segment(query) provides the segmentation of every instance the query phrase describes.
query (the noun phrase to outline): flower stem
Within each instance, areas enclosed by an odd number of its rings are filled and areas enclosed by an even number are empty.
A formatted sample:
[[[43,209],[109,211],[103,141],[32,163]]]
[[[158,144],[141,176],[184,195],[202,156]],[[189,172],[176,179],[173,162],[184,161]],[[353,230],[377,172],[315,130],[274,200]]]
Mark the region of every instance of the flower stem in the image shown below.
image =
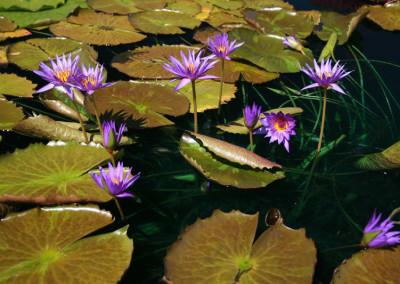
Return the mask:
[[[92,100],[94,108],[97,121],[100,131],[102,139],[103,142],[104,140],[104,135],[102,125],[98,112],[95,100],[93,96],[90,96],[90,97]]]
[[[113,154],[113,153],[108,151],[108,152],[110,156],[111,161],[114,168],[116,167],[115,160]]]
[[[195,80],[193,80],[191,81],[192,85],[193,100],[194,114],[194,131],[197,135],[198,131],[198,127],[197,112],[197,104],[196,97],[195,84]]]
[[[119,203],[117,198],[114,196],[113,197],[113,198],[116,204],[122,219],[123,220],[125,220],[125,218]]]
[[[317,151],[315,159],[317,159],[319,155],[321,149],[323,133],[324,131],[325,117],[326,111],[327,93],[327,88],[324,88],[323,108],[323,109],[321,121],[321,125],[320,132],[319,141],[317,149]]]
[[[224,72],[224,58],[221,58],[221,71],[220,88],[219,96],[218,107],[218,111],[217,115],[218,119],[219,119],[221,107],[222,98],[222,94],[224,81],[223,82]]]
[[[252,130],[249,131],[250,141],[250,146],[251,152],[254,152],[253,145],[253,143]]]
[[[79,122],[80,122],[83,134],[85,139],[85,143],[88,144],[89,144],[89,140],[87,136],[86,130],[83,124],[83,123],[80,113],[76,104],[75,100],[72,100],[73,105],[77,114]],[[75,94],[74,92],[74,96],[75,98]]]

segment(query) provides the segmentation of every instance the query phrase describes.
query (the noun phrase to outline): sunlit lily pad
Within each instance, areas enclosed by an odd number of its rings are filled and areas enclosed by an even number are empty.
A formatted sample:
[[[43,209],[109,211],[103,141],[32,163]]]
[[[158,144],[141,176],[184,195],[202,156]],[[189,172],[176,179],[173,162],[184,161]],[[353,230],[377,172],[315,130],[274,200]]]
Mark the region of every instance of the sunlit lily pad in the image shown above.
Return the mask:
[[[111,213],[100,209],[96,206],[90,205],[86,206],[72,206],[41,208],[35,208],[24,212],[12,213],[0,221],[0,251],[2,258],[0,269],[0,281],[6,283],[117,283],[129,265],[133,249],[133,242],[127,235],[128,226],[112,232],[83,238],[87,235],[113,222]],[[112,262],[112,269],[109,268]]]
[[[86,9],[80,9],[77,15],[68,16],[67,22],[61,22],[50,26],[49,28],[52,33],[58,36],[64,36],[79,41],[90,44],[103,45],[114,45],[131,43],[140,41],[147,37],[145,35],[141,34],[130,25],[128,18],[128,16],[120,15],[111,15],[103,13],[99,13]]]
[[[232,186],[239,188],[261,188],[276,180],[284,177],[284,172],[280,169],[282,165],[279,165],[263,158],[245,149],[221,140],[194,133],[185,132],[180,139],[179,148],[181,153],[190,164],[200,171],[206,178],[217,182],[223,185]]]
[[[69,142],[64,146],[48,146],[41,144],[32,144],[25,149],[17,149],[14,153],[10,153],[0,156],[0,169],[2,180],[0,184],[0,202],[23,202],[45,204],[53,204],[79,202],[104,202],[112,199],[109,195],[97,185],[87,173],[89,170],[106,161],[109,157],[108,153],[102,148],[81,145],[74,142]]]
[[[79,65],[82,63],[87,66],[90,64],[93,66],[96,64],[97,52],[91,47],[83,43],[63,38],[37,38],[33,39],[30,39],[23,42],[18,42],[12,45],[9,49],[8,56],[9,62],[18,65],[21,69],[38,70],[40,62],[45,62],[49,61],[49,57],[55,59],[57,53],[60,57],[64,52],[65,54],[72,53],[73,57],[79,54],[80,58]]]
[[[256,284],[277,283],[311,283],[316,261],[316,249],[313,241],[305,236],[305,229],[294,230],[285,226],[281,221],[268,228],[254,243],[258,220],[258,213],[254,215],[249,215],[236,211],[225,213],[217,209],[212,216],[203,220],[199,219],[193,224],[185,228],[180,234],[177,241],[169,247],[165,259],[165,275],[173,283],[206,283],[210,284],[233,283],[252,283]]]
[[[336,31],[337,35],[338,44],[341,45],[345,43],[349,38],[357,26],[366,15],[368,12],[366,9],[359,12],[355,12],[347,15],[342,15],[338,13],[331,11],[322,11],[321,13],[320,24],[313,30],[321,40],[328,41],[332,33]]]
[[[370,6],[368,7],[369,13],[367,14],[367,18],[374,22],[383,28],[383,29],[391,31],[400,30],[400,5],[394,5],[386,7],[385,7],[381,5],[378,5],[374,6]]]
[[[32,33],[25,29],[17,29],[17,30],[10,32],[0,32],[0,42],[6,40],[8,38],[17,38],[26,36],[31,35],[31,34]]]
[[[192,15],[196,15],[196,14],[200,13],[201,9],[202,9],[201,5],[200,5],[194,1],[190,0],[180,0],[173,3],[168,3],[167,7],[166,8],[170,10],[180,11],[181,12]]]
[[[371,283],[377,284],[382,283],[397,283],[400,278],[400,270],[398,269],[400,266],[400,246],[388,249],[370,249],[362,250],[355,254],[350,259],[346,260],[336,269],[331,283],[335,284],[350,283],[354,284]]]
[[[164,10],[159,10],[139,12],[131,15],[130,17],[130,21],[133,27],[137,29],[147,33],[160,34],[183,34],[184,32],[181,28],[193,29],[201,24],[201,21],[195,18],[188,14],[177,11],[162,9]]]
[[[4,98],[0,98],[0,130],[8,130],[12,129],[13,126],[24,118],[24,115],[22,109],[11,102],[7,102]]]
[[[135,13],[144,10],[163,9],[167,1],[164,0],[150,0],[152,1],[146,0],[88,0],[88,3],[91,8],[111,14],[126,14]]]
[[[57,22],[61,19],[65,19],[75,8],[79,7],[84,8],[88,8],[86,0],[67,0],[65,4],[53,9],[36,11],[35,12],[29,11],[0,11],[0,15],[12,20],[20,27],[31,27],[48,25]],[[33,1],[17,1],[21,3],[23,2],[28,3]],[[53,3],[56,3],[52,0],[47,0]],[[41,0],[34,0],[41,3]]]
[[[261,11],[257,11],[249,9],[245,9],[244,16],[247,21],[253,23],[258,26],[260,30],[264,33],[269,34],[276,34],[281,36],[290,35],[294,36],[298,38],[304,38],[310,35],[313,29],[314,25],[313,20],[309,18],[307,14],[302,12],[296,12],[291,10],[287,10],[283,8],[273,7],[275,8],[265,8]]]
[[[400,142],[398,142],[383,151],[379,153],[375,153],[367,155],[357,161],[357,165],[360,169],[367,170],[386,170],[391,169],[400,168]]]
[[[280,36],[271,34],[258,34],[257,32],[246,29],[236,29],[229,32],[230,38],[237,38],[237,42],[245,42],[242,46],[233,52],[232,54],[245,59],[271,72],[298,72],[303,65],[304,67],[306,63],[312,64],[313,55],[309,49],[303,48],[306,56],[296,51],[289,49],[282,49],[283,45],[282,42],[285,38]]]
[[[36,11],[40,10],[56,8],[56,7],[65,3],[65,0],[32,0],[28,1],[12,0],[8,0],[6,1],[2,1],[0,4],[0,11],[10,10],[11,11]]]
[[[0,66],[3,65],[7,65],[8,63],[7,53],[9,48],[9,46],[7,45],[2,45],[4,46],[0,46]]]
[[[230,13],[220,12],[215,12],[210,14],[210,15],[205,21],[209,24],[214,27],[218,27],[222,25],[229,24],[247,24],[247,23],[243,17],[244,16],[239,17],[231,14]]]
[[[244,6],[244,1],[240,0],[232,0],[228,1],[224,0],[209,0],[209,2],[210,2],[214,5],[227,10],[235,10],[240,8]]]
[[[249,133],[248,128],[244,125],[243,118],[238,119],[238,120],[226,123],[227,124],[217,125],[216,127],[226,132],[237,134],[247,134]],[[276,113],[280,111],[285,114],[290,113],[288,114],[295,115],[300,114],[304,111],[300,108],[296,107],[287,107],[285,108],[273,109],[266,111],[262,110],[262,112],[272,113],[270,112]],[[262,126],[261,120],[260,122],[259,120],[253,130],[257,129]],[[263,113],[262,114],[261,112],[260,117],[261,118],[265,117]]]
[[[32,82],[23,77],[20,77],[15,74],[0,74],[0,94],[3,94],[24,97],[32,97],[32,94],[36,91],[34,90],[37,85],[32,83]]]
[[[2,17],[0,17],[0,32],[12,32],[16,30],[18,26],[18,25],[14,23],[10,20]]]
[[[162,115],[180,116],[188,112],[189,108],[189,103],[185,96],[173,91],[173,88],[145,82],[131,82],[121,81],[111,87],[96,90],[93,96],[100,114],[121,115],[126,122],[128,127],[139,128],[156,127],[168,125],[172,125],[174,123]],[[88,99],[85,103],[86,107],[90,113],[94,113],[94,107]]]
[[[293,9],[293,6],[287,2],[286,2],[282,0],[245,0],[245,7],[248,8],[256,10],[261,10],[268,7],[277,7],[287,9]]]

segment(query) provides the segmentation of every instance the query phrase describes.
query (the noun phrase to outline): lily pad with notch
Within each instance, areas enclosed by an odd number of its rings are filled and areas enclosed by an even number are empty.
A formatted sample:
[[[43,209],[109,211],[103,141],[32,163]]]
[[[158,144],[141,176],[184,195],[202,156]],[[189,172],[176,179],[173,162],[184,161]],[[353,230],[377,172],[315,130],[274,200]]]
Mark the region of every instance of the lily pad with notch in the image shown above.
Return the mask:
[[[18,75],[14,74],[0,73],[0,83],[1,81],[0,90],[0,94],[10,95],[14,96],[23,97],[32,97],[32,96],[35,92],[35,88],[37,85],[32,83],[31,81],[23,77],[19,77]]]
[[[365,9],[369,11],[366,17],[380,26],[382,29],[390,31],[396,31],[400,30],[400,5],[398,1],[397,2],[391,3],[386,6],[378,5],[363,7],[360,9]]]

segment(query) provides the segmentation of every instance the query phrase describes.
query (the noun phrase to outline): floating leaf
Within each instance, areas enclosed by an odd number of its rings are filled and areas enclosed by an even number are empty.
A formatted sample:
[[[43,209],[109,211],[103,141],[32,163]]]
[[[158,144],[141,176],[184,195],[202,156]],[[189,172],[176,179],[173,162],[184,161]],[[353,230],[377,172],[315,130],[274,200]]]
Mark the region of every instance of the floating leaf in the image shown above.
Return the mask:
[[[245,7],[248,8],[256,10],[261,10],[267,7],[277,7],[287,9],[294,9],[294,7],[290,4],[289,3],[282,0],[245,0]]]
[[[112,214],[93,205],[86,206],[72,206],[41,208],[35,208],[24,212],[12,213],[0,221],[0,252],[2,256],[0,267],[0,281],[6,283],[89,283],[117,283],[129,265],[133,248],[133,242],[127,235],[128,226],[109,233],[82,238],[94,231],[113,222]],[[114,264],[110,270],[110,263]]]
[[[100,189],[90,176],[86,174],[89,170],[106,161],[109,157],[108,153],[101,148],[81,145],[74,142],[69,142],[64,146],[48,146],[41,144],[32,144],[25,149],[17,149],[14,153],[10,153],[0,156],[0,171],[2,174],[2,181],[0,184],[0,202],[23,202],[43,204],[53,204],[79,202],[104,202],[112,199],[104,190]]]
[[[0,66],[3,65],[9,64],[8,63],[7,54],[9,47],[8,45],[2,45],[4,46],[0,46]]]
[[[327,41],[330,37],[333,32],[337,32],[338,44],[340,45],[344,44],[348,40],[352,33],[359,23],[366,15],[368,13],[367,9],[359,12],[355,12],[347,15],[342,15],[338,13],[331,11],[321,11],[321,17],[319,27],[314,29],[314,31],[318,37],[322,40]]]
[[[263,33],[270,34],[274,34],[282,36],[289,35],[295,36],[297,38],[305,38],[310,35],[313,29],[314,25],[313,20],[309,18],[308,14],[301,12],[296,12],[291,10],[287,10],[283,8],[273,7],[275,8],[265,8],[261,11],[257,11],[249,9],[245,9],[244,16],[247,21],[255,24]]]
[[[9,0],[7,1],[2,1],[0,4],[0,11],[8,11],[6,10],[15,11],[34,11],[57,8],[56,7],[65,3],[65,0],[33,0],[27,1],[13,0]]]
[[[330,37],[325,46],[321,52],[318,62],[321,62],[323,58],[324,60],[329,59],[327,58],[332,57],[334,60],[334,54],[333,52],[336,45],[337,39],[337,33],[333,31]]]
[[[249,132],[248,128],[244,125],[243,118],[240,118],[240,119],[220,125],[214,126],[226,132],[237,134],[249,134]],[[282,108],[269,110],[263,112],[270,113],[277,113],[281,111],[282,113],[286,114],[297,115],[302,113],[304,111],[300,108],[296,107],[285,107],[287,108]],[[254,130],[264,125],[259,120],[254,128]],[[260,115],[260,119],[266,116],[262,113]]]
[[[128,16],[109,15],[104,13],[99,13],[86,9],[80,9],[77,15],[73,15],[67,18],[68,22],[61,22],[50,26],[49,28],[52,33],[58,36],[64,36],[79,41],[90,44],[105,45],[115,45],[131,43],[140,41],[147,37],[145,35],[141,34],[130,25],[128,18]]]
[[[12,20],[20,27],[29,27],[42,26],[57,22],[61,19],[65,19],[71,11],[78,7],[87,8],[86,0],[68,0],[65,4],[53,9],[32,12],[30,11],[0,11],[0,15]],[[33,1],[17,1],[22,2],[29,3]],[[54,0],[49,0],[50,2],[54,3]],[[41,0],[36,0],[41,3]]]
[[[32,83],[32,82],[23,77],[20,77],[15,74],[0,74],[0,83],[1,81],[0,90],[0,94],[3,94],[24,97],[32,97],[32,95],[35,91],[34,89],[37,85]]]
[[[160,34],[182,34],[185,32],[179,27],[184,28],[193,29],[201,24],[201,21],[195,18],[190,15],[177,11],[169,10],[163,9],[165,10],[159,10],[139,12],[131,15],[130,17],[130,21],[133,27],[137,29],[147,33]]]
[[[55,60],[56,54],[60,56],[64,53],[67,54],[72,53],[72,57],[80,55],[79,65],[82,63],[87,66],[91,64],[92,66],[96,65],[97,53],[93,48],[83,43],[63,38],[36,38],[34,39],[30,39],[23,42],[18,42],[12,45],[11,46],[8,53],[8,58],[10,62],[16,64],[21,68],[31,70],[38,70],[40,62],[48,62],[50,57]]]
[[[386,170],[391,169],[400,168],[400,142],[398,142],[383,151],[379,153],[375,153],[367,155],[362,158],[356,162],[357,166],[361,169],[366,170]]]
[[[198,134],[185,132],[180,139],[179,148],[181,153],[189,163],[197,169],[207,178],[215,181],[223,185],[233,186],[239,188],[258,188],[263,187],[276,180],[284,177],[284,172],[280,170],[281,166],[263,158],[245,149],[223,141]]]
[[[386,7],[385,7],[381,5],[378,5],[374,6],[368,6],[369,13],[367,14],[367,18],[380,26],[384,29],[390,31],[400,30],[400,5],[394,5]]]
[[[180,11],[181,12],[192,15],[195,15],[201,12],[201,6],[197,3],[193,1],[189,0],[182,0],[172,3],[168,3],[167,7],[166,8],[170,10]]]
[[[117,14],[126,14],[135,13],[144,10],[163,9],[167,1],[163,0],[128,0],[130,1],[122,0],[88,0],[88,3],[91,8],[108,13],[112,14],[116,13]]]
[[[0,17],[0,32],[12,32],[16,30],[18,26],[10,20],[2,17]]]
[[[316,249],[312,240],[305,237],[305,229],[294,230],[285,226],[282,222],[278,222],[263,233],[253,245],[258,222],[258,213],[254,215],[248,215],[235,210],[228,213],[216,209],[212,216],[203,220],[199,219],[193,224],[185,228],[180,234],[177,241],[168,248],[165,260],[165,273],[167,278],[175,284],[188,283],[207,283],[211,284],[232,283],[253,283],[257,284],[274,283],[311,283],[316,261]]]
[[[348,283],[356,284],[369,283],[383,283],[382,280],[386,283],[397,283],[400,278],[400,270],[398,269],[400,265],[400,246],[388,249],[376,249],[370,248],[360,251],[347,260],[346,260],[336,269],[331,283],[335,284]]]
[[[182,95],[173,91],[172,87],[163,86],[146,82],[132,82],[120,81],[111,87],[96,90],[93,96],[100,114],[108,113],[111,115],[123,116],[123,120],[126,121],[128,127],[138,128],[147,127],[156,127],[168,125],[172,125],[174,123],[162,115],[180,116],[188,112],[189,106],[188,100]],[[94,108],[90,100],[85,101],[86,107],[90,113],[94,113]]]
[[[229,32],[230,38],[237,38],[237,42],[246,42],[231,54],[245,59],[271,72],[298,72],[303,65],[304,67],[306,63],[311,65],[313,57],[312,53],[308,48],[303,48],[306,56],[296,51],[282,48],[284,37],[271,34],[258,34],[257,32],[246,29],[235,29]]]
[[[6,40],[8,38],[15,38],[27,36],[32,34],[28,30],[24,29],[18,29],[12,32],[0,32],[0,42]]]
[[[244,6],[244,2],[241,0],[232,0],[228,1],[224,0],[210,0],[208,1],[214,5],[227,10],[235,10],[240,8]]]
[[[9,102],[2,98],[0,98],[0,130],[11,130],[13,126],[24,118],[24,115],[22,109],[18,107],[13,103]]]
[[[243,16],[239,17],[233,15],[229,13],[221,12],[214,12],[205,20],[207,23],[214,27],[218,27],[225,24],[247,24],[247,23],[243,18]]]

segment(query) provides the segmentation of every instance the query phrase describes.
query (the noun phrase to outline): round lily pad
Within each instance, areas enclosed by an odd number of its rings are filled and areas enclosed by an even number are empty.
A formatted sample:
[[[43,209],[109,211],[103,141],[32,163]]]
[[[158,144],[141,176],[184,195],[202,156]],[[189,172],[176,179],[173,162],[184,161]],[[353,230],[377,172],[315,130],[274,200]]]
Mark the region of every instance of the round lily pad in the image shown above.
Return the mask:
[[[174,123],[162,115],[180,116],[188,112],[189,107],[189,103],[185,96],[173,91],[172,87],[163,86],[152,83],[144,82],[132,82],[120,81],[111,87],[96,90],[92,95],[93,96],[100,114],[112,116],[120,116],[126,122],[128,127],[139,128],[156,127],[168,125],[172,125]],[[94,107],[90,100],[86,100],[85,105],[90,113],[94,113]]]
[[[216,28],[222,25],[229,24],[244,24],[248,23],[243,18],[243,16],[238,17],[229,13],[221,12],[214,12],[210,14],[210,15],[205,21],[212,26]]]
[[[382,27],[383,29],[391,31],[400,30],[400,5],[396,4],[398,5],[392,5],[385,7],[381,5],[372,6],[368,6],[369,13],[367,14],[367,18]]]
[[[108,0],[88,0],[88,3],[91,8],[111,14],[126,14],[135,13],[144,10],[163,9],[166,3],[166,0]]]
[[[196,15],[196,14],[200,13],[201,9],[201,5],[191,0],[180,0],[172,3],[168,3],[167,7],[166,8],[170,10],[180,11],[181,12],[192,15]]]
[[[286,283],[311,283],[316,259],[316,249],[312,240],[306,238],[304,229],[294,230],[287,227],[280,222],[272,226],[259,237],[257,241],[253,244],[258,222],[258,213],[254,215],[248,215],[235,210],[228,213],[216,209],[211,217],[197,221],[183,230],[175,243],[169,247],[165,259],[165,274],[169,281],[176,284],[187,283],[232,284],[230,283],[259,284]]]
[[[63,36],[89,44],[106,45],[116,45],[137,42],[143,40],[147,36],[137,32],[129,23],[128,16],[120,15],[111,15],[103,13],[99,13],[86,9],[80,9],[77,15],[73,15],[67,18],[68,22],[61,22],[50,26],[49,28],[52,33],[58,36]]]
[[[11,130],[13,126],[24,118],[24,115],[22,109],[11,102],[9,102],[2,98],[0,98],[0,130]]]
[[[35,11],[55,8],[60,5],[64,4],[66,0],[33,0],[27,1],[13,0],[9,0],[7,1],[1,1],[0,6],[0,11],[8,11],[6,10],[15,11],[17,10],[22,11]]]
[[[388,249],[376,249],[370,248],[361,251],[352,256],[350,259],[346,260],[336,269],[331,283],[336,284],[341,284],[348,283],[357,284],[368,283],[372,284],[389,283],[397,283],[400,278],[400,270],[398,269],[400,265],[400,246]]]
[[[87,173],[91,169],[108,160],[109,156],[107,152],[101,148],[81,145],[74,142],[69,142],[64,146],[48,146],[41,144],[32,144],[25,149],[17,149],[14,153],[10,153],[0,156],[0,170],[2,178],[0,185],[0,202],[23,202],[43,204],[53,204],[79,202],[104,202],[111,199],[110,195],[100,188]]]
[[[36,92],[34,90],[37,85],[32,83],[32,82],[23,77],[20,77],[15,74],[0,74],[0,94],[13,95],[13,96],[26,97],[32,97],[32,94]]]
[[[0,221],[0,251],[2,258],[0,269],[0,281],[6,283],[117,283],[129,265],[133,248],[133,241],[127,237],[127,226],[113,232],[84,238],[88,234],[113,222],[112,214],[93,205],[85,206],[70,206],[43,208],[35,208],[24,212],[12,213]],[[110,270],[110,263],[114,264]]]
[[[158,10],[139,12],[131,15],[129,19],[133,27],[137,29],[147,33],[160,34],[183,34],[184,32],[181,28],[193,29],[201,24],[201,21],[195,18],[188,14],[177,11],[162,9],[164,10]]]
[[[391,169],[400,168],[400,142],[398,142],[383,151],[379,153],[375,153],[367,155],[357,161],[356,163],[359,168],[365,170],[386,170]]]
[[[232,0],[228,1],[224,0],[209,0],[209,2],[210,2],[214,5],[227,10],[234,10],[239,9],[244,6],[244,1],[240,0]]]
[[[242,46],[233,52],[232,54],[245,59],[271,72],[278,72],[282,73],[287,72],[299,72],[301,67],[307,64],[311,65],[313,57],[312,53],[308,48],[303,48],[306,55],[290,49],[282,49],[284,37],[279,36],[272,34],[258,34],[257,32],[246,29],[235,29],[228,33],[231,39],[236,38],[238,42],[245,42]]]
[[[200,171],[206,178],[217,182],[223,185],[233,186],[239,188],[257,188],[264,187],[276,180],[284,177],[284,172],[280,169],[281,165],[276,164],[253,153],[245,149],[221,140],[194,133],[185,132],[180,139],[179,148],[181,153],[190,164]]]
[[[0,16],[0,32],[12,32],[16,30],[18,26],[18,25],[14,23],[10,20]]]
[[[294,9],[294,7],[289,3],[283,0],[245,0],[246,8],[248,8],[256,10],[261,10],[268,7],[276,7],[283,8],[287,10],[290,9]]]
[[[17,29],[17,30],[10,32],[0,32],[0,42],[6,40],[8,38],[17,38],[26,36],[31,35],[31,34],[32,33],[25,29]]]

